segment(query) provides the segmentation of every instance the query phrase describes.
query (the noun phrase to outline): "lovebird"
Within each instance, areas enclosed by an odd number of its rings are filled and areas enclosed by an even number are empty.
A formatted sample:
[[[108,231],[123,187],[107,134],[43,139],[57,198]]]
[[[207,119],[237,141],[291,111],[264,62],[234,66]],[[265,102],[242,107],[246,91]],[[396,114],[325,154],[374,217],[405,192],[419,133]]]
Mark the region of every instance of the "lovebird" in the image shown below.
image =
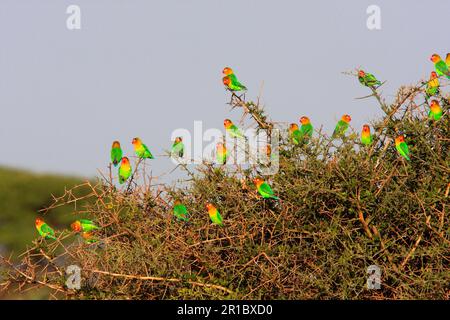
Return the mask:
[[[207,209],[211,220],[213,223],[218,225],[221,226],[223,225],[223,220],[218,210],[213,204],[209,203],[207,203],[206,206]]]
[[[279,198],[275,196],[273,191],[269,184],[262,179],[260,178],[255,178],[253,181],[255,184],[260,195],[265,199],[269,199],[269,198],[277,200],[279,200]]]
[[[236,138],[244,138],[244,136],[238,127],[235,125],[233,123],[230,119],[225,119],[224,122],[224,126],[226,130],[230,135],[231,137]]]
[[[339,120],[334,130],[332,137],[336,137],[339,136],[344,135],[348,128],[351,120],[351,116],[346,114],[342,116],[341,120]]]
[[[119,183],[122,184],[131,176],[132,170],[129,160],[127,157],[123,157],[118,171],[119,177]]]
[[[99,227],[95,225],[93,221],[86,219],[81,219],[77,220],[70,225],[72,230],[76,232],[91,232],[91,231],[99,229]]]
[[[313,127],[311,123],[309,118],[305,116],[303,116],[300,118],[301,128],[300,126],[300,131],[302,139],[305,138],[309,139],[310,138],[312,137],[313,131]]]
[[[450,53],[447,53],[446,58],[446,64],[450,70]]]
[[[361,141],[364,145],[368,146],[368,145],[372,144],[373,140],[373,138],[371,134],[369,125],[365,124],[362,129],[361,136]]]
[[[432,100],[430,106],[430,110],[428,115],[430,119],[437,121],[441,119],[443,115],[443,111],[438,101],[436,100]]]
[[[434,71],[432,71],[428,82],[426,88],[426,94],[428,98],[435,95],[439,92],[439,87],[440,85],[438,77],[436,72]]]
[[[184,153],[184,146],[183,142],[182,137],[176,137],[176,138],[172,146],[172,150],[171,153],[176,155],[181,158],[183,157]]]
[[[186,206],[183,204],[178,200],[178,199],[174,201],[173,212],[173,213],[178,220],[187,221],[188,221],[188,212]]]
[[[222,80],[223,80],[223,83],[229,90],[234,91],[244,91],[248,89],[244,86],[244,85],[239,82],[236,76],[231,68],[227,67],[226,66],[223,70],[223,74],[225,75]]]
[[[395,145],[397,150],[399,154],[407,160],[410,161],[410,155],[408,147],[406,143],[403,135],[399,135],[395,140]]]
[[[115,167],[119,164],[122,158],[123,154],[119,141],[114,141],[112,145],[111,151],[110,153],[111,161]]]
[[[381,85],[381,82],[378,80],[376,78],[373,74],[367,73],[366,74],[363,70],[359,70],[358,75],[358,79],[361,84],[368,87],[372,87]]]
[[[438,54],[433,54],[430,59],[434,64],[435,68],[436,71],[439,76],[445,75],[449,80],[450,78],[450,72],[449,67],[441,58]],[[447,54],[447,58],[448,60],[448,56]]]
[[[142,143],[141,139],[137,137],[135,137],[132,141],[136,155],[140,158],[143,159],[149,158],[150,159],[154,159],[153,155],[152,154],[146,145]]]
[[[297,145],[299,144],[302,138],[302,135],[297,124],[295,123],[291,123],[289,129],[290,138],[293,143]]]
[[[225,164],[228,156],[228,152],[224,144],[222,143],[218,143],[216,147],[216,159],[219,164]]]
[[[43,219],[39,218],[36,218],[35,223],[36,228],[40,235],[46,239],[51,239],[56,240],[55,233],[53,229],[46,223],[45,223]]]

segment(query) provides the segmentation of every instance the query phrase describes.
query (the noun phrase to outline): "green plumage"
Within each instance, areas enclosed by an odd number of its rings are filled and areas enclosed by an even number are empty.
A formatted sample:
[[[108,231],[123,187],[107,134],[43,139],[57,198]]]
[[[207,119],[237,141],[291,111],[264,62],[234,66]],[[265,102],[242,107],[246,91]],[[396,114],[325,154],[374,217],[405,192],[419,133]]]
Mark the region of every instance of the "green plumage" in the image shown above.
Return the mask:
[[[440,110],[436,112],[434,112],[431,110],[430,110],[428,115],[431,120],[433,120],[437,121],[441,119],[443,115],[443,113],[442,109],[438,109]]]
[[[176,218],[183,221],[188,221],[188,212],[186,206],[182,204],[175,204],[173,208],[173,212]]]
[[[370,134],[366,136],[364,135],[361,136],[361,142],[365,145],[367,146],[372,144],[373,140],[373,136]]]
[[[227,130],[229,133],[231,137],[236,138],[244,138],[243,134],[242,133],[238,127],[236,125],[232,124]]]
[[[267,199],[271,198],[276,200],[280,199],[279,198],[275,196],[273,191],[269,184],[267,182],[263,182],[260,186],[257,187],[257,189],[259,193],[263,198]]]
[[[80,222],[81,226],[83,232],[88,232],[99,229],[91,220],[85,219],[79,219],[78,221]]]
[[[227,76],[230,80],[230,84],[228,86],[229,89],[233,91],[243,91],[248,89],[245,86],[239,82],[235,74],[231,74]]]
[[[372,87],[381,85],[381,82],[378,80],[376,78],[373,74],[367,73],[366,72],[364,76],[359,76],[358,79],[361,84],[368,87]]]
[[[119,147],[113,147],[111,150],[110,157],[111,155],[111,161],[115,167],[119,164],[122,158],[123,154],[122,149]]]
[[[119,176],[119,183],[122,184],[131,176],[132,171],[131,166],[128,165],[128,166],[121,165],[119,168],[118,172]]]
[[[342,120],[339,120],[336,126],[332,136],[333,138],[336,137],[344,135],[347,130],[349,126],[350,125],[346,122]]]
[[[401,144],[396,144],[396,148],[399,154],[405,158],[406,160],[410,161],[410,155],[408,147],[406,143],[404,142],[399,143]]]
[[[221,215],[219,211],[217,210],[214,212],[216,213],[210,214],[210,218],[212,222],[221,226],[223,225],[223,220]]]
[[[300,131],[301,135],[301,139],[305,139],[304,138],[308,139],[312,137],[313,133],[313,127],[311,123],[306,124],[302,125],[301,124]]]
[[[297,130],[291,131],[290,135],[291,133],[291,140],[294,144],[298,145],[302,139],[302,135],[300,131],[301,130],[295,129]]]
[[[154,159],[154,158],[152,154],[148,148],[145,144],[141,144],[141,146],[135,150],[137,156],[140,158],[146,159],[146,158],[150,159]]]
[[[38,229],[39,234],[46,239],[51,239],[56,240],[55,233],[54,231],[48,224],[44,223]]]
[[[172,155],[175,155],[181,158],[183,157],[184,153],[184,145],[182,141],[178,141],[180,142],[174,142],[173,146],[171,151]]]
[[[450,72],[449,68],[446,63],[442,60],[441,60],[436,63],[435,64],[436,73],[440,76],[445,75],[449,80],[450,78]]]

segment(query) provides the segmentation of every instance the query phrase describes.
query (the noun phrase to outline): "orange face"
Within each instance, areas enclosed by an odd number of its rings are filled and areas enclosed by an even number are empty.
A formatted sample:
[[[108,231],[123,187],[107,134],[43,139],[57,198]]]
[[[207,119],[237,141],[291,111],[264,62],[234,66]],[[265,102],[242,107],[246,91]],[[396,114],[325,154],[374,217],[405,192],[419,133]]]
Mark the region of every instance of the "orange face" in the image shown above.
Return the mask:
[[[80,232],[81,230],[81,223],[78,221],[76,221],[71,224],[71,229],[76,232]]]
[[[431,74],[431,78],[437,78],[437,73],[434,71],[432,71]]]
[[[128,165],[129,163],[129,159],[127,157],[123,157],[121,162],[123,166],[124,165]]]
[[[113,148],[120,148],[120,142],[118,141],[114,141],[112,145]]]
[[[211,203],[207,203],[206,206],[206,207],[208,211],[214,209],[214,207]]]
[[[223,77],[223,83],[225,86],[229,86],[231,82],[231,80],[228,76],[224,76],[226,77]]]
[[[346,114],[342,116],[342,120],[348,123],[352,120],[351,119],[350,115]]]
[[[258,185],[262,183],[264,181],[260,178],[254,178],[253,181],[255,184],[256,185]]]
[[[176,137],[175,142],[177,143],[182,142],[182,137]]]
[[[233,70],[231,68],[227,67],[226,66],[223,70],[223,74],[228,75],[233,74]]]
[[[293,123],[291,124],[290,125],[290,129],[291,131],[298,130],[298,125],[294,123]]]
[[[363,70],[359,70],[358,75],[358,76],[363,77],[365,76],[365,72]]]
[[[224,126],[227,127],[231,125],[232,124],[231,120],[227,119],[225,119],[224,122]]]
[[[435,63],[441,60],[441,57],[437,54],[433,54],[430,59],[433,63]]]
[[[400,142],[404,142],[405,140],[403,135],[401,135],[397,137],[397,141]]]
[[[178,205],[181,204],[180,199],[179,201],[178,199],[174,201],[174,205]]]
[[[139,143],[140,141],[141,140],[137,137],[135,137],[134,139],[133,137],[132,143],[133,145]]]
[[[36,226],[39,226],[43,224],[45,222],[40,218],[36,218],[35,222]]]
[[[304,116],[303,115],[300,119],[300,123],[304,125],[309,123],[310,121],[308,117]]]
[[[370,129],[368,125],[363,125],[363,132],[368,133],[370,132]]]

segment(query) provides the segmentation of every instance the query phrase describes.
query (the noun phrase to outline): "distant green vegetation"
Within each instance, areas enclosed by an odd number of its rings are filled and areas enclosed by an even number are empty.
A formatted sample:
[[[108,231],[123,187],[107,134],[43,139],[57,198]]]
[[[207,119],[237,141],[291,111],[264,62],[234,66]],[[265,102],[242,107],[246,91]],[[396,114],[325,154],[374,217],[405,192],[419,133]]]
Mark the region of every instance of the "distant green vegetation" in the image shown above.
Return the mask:
[[[22,252],[27,244],[37,237],[34,221],[38,215],[38,211],[52,204],[53,200],[52,195],[57,196],[61,196],[64,192],[65,188],[70,188],[83,182],[80,178],[46,174],[37,174],[17,169],[0,167],[0,246],[6,247],[6,250],[13,250],[17,253]],[[63,206],[52,210],[44,216],[45,221],[56,228],[66,228],[72,219],[71,214],[73,207],[67,206]]]

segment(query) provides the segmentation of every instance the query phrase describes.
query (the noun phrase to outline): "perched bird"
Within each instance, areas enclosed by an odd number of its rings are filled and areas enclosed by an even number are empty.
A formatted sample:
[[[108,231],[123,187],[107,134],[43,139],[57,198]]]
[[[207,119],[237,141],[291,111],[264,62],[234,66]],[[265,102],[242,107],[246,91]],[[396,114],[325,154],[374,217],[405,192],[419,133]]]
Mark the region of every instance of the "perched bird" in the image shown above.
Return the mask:
[[[373,74],[367,73],[366,74],[363,70],[359,70],[358,75],[358,79],[361,84],[368,87],[372,87],[381,85],[382,83],[378,80],[376,78]]]
[[[372,144],[373,140],[373,138],[371,134],[369,125],[365,124],[362,129],[361,136],[361,141],[365,146]]]
[[[225,164],[228,156],[228,152],[225,145],[222,143],[218,143],[216,147],[216,159],[219,164]]]
[[[122,184],[131,176],[132,170],[129,160],[127,157],[123,157],[118,171],[119,177],[119,183]]]
[[[176,138],[172,146],[172,153],[173,155],[177,155],[178,157],[182,158],[184,154],[184,145],[182,139],[182,137],[176,137]]]
[[[395,145],[397,150],[399,154],[407,160],[410,161],[410,155],[408,147],[406,143],[403,135],[399,135],[395,140]]]
[[[143,159],[149,158],[150,159],[154,159],[153,155],[152,154],[146,145],[142,143],[141,139],[137,137],[135,137],[132,141],[136,155],[140,158]]]
[[[229,90],[234,91],[244,91],[248,89],[245,86],[239,82],[236,76],[231,68],[227,67],[223,69],[223,74],[225,75],[222,80],[223,80],[223,83]]]
[[[440,85],[438,77],[436,72],[434,71],[432,71],[428,82],[426,88],[426,94],[428,98],[435,95],[439,92],[439,87]]]
[[[119,164],[122,158],[123,154],[119,141],[114,141],[112,145],[111,151],[110,153],[111,161],[115,167]]]
[[[223,220],[218,210],[213,204],[209,203],[207,203],[206,206],[207,209],[211,220],[214,224],[217,224],[221,226],[223,225]]]
[[[95,225],[93,221],[86,219],[81,219],[77,220],[71,224],[71,229],[76,232],[91,232],[91,231],[99,229],[99,227]]]
[[[269,198],[277,200],[279,200],[279,198],[275,196],[273,191],[269,184],[262,179],[260,178],[255,178],[253,181],[255,184],[260,195],[265,199],[269,199]]]
[[[53,229],[46,223],[40,218],[36,218],[35,223],[36,228],[40,235],[46,239],[51,239],[56,240],[55,233]]]
[[[295,123],[291,123],[289,129],[290,138],[292,142],[293,143],[297,145],[299,144],[302,138],[302,135],[297,124]]]
[[[443,115],[443,111],[438,101],[436,100],[432,100],[430,106],[430,110],[428,115],[430,119],[435,120],[437,121],[441,119]]]
[[[305,116],[303,116],[300,118],[301,128],[300,126],[300,131],[302,139],[305,138],[307,138],[308,139],[312,137],[313,133],[313,127],[311,123],[309,118]]]
[[[342,116],[341,120],[339,120],[334,130],[332,137],[335,137],[344,135],[348,128],[351,120],[351,116],[346,114]]]
[[[447,53],[446,58],[446,64],[450,70],[450,53]]]
[[[180,220],[187,221],[188,221],[188,212],[186,206],[183,204],[178,200],[178,199],[174,201],[173,212],[176,218]]]
[[[233,123],[230,119],[225,119],[224,122],[224,126],[226,130],[230,135],[231,137],[236,138],[244,138],[244,136],[238,127],[235,125]]]
[[[450,78],[450,72],[449,67],[441,58],[438,54],[433,54],[430,59],[434,64],[435,68],[436,71],[439,76],[445,75],[449,80]]]

